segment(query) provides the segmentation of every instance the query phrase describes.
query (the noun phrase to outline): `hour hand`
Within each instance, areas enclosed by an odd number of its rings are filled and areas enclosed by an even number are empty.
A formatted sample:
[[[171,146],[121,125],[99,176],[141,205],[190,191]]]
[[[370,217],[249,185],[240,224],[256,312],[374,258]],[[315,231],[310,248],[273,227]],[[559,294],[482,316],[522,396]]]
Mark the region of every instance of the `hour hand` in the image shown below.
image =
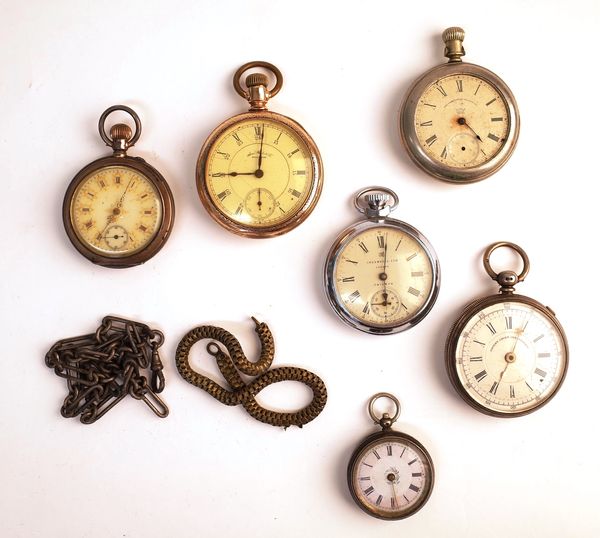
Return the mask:
[[[241,172],[237,172],[233,171],[235,172],[224,173],[226,172],[219,172],[211,174],[212,177],[219,177],[230,176],[235,177],[241,175],[255,175],[255,172],[244,172],[246,173]]]

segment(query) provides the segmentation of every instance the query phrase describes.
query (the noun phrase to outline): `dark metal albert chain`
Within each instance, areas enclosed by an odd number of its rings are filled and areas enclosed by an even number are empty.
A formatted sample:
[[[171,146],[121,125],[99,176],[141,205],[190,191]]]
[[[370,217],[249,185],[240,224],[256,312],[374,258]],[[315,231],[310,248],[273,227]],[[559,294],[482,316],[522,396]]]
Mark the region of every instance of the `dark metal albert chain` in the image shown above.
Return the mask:
[[[275,351],[273,336],[267,325],[258,321],[252,316],[261,345],[261,353],[258,362],[252,362],[247,359],[237,339],[229,332],[221,328],[207,325],[194,328],[183,337],[176,350],[176,364],[179,372],[186,381],[205,391],[213,397],[226,405],[242,405],[251,416],[261,422],[275,426],[287,427],[293,425],[301,427],[316,418],[324,408],[327,398],[325,383],[315,374],[304,369],[296,367],[281,367],[270,369]],[[255,396],[268,385],[283,381],[296,381],[304,384],[312,390],[313,398],[309,405],[299,411],[291,413],[274,411],[263,408],[255,401]],[[215,357],[217,365],[223,376],[233,390],[227,390],[207,377],[193,370],[189,363],[189,353],[192,346],[200,340],[209,338],[218,341],[224,345],[228,353],[224,352],[215,342],[210,342],[206,348],[209,354]],[[239,372],[256,378],[246,385]]]
[[[164,342],[164,334],[141,323],[107,315],[95,333],[61,340],[54,344],[45,357],[46,365],[54,370],[57,375],[66,379],[69,392],[61,408],[61,414],[68,418],[80,415],[80,421],[85,424],[90,424],[99,419],[129,394],[135,399],[144,401],[156,415],[162,418],[166,417],[169,411],[166,405],[157,394],[163,391],[165,384],[163,366],[157,350]],[[147,369],[151,375],[150,385],[143,370]]]

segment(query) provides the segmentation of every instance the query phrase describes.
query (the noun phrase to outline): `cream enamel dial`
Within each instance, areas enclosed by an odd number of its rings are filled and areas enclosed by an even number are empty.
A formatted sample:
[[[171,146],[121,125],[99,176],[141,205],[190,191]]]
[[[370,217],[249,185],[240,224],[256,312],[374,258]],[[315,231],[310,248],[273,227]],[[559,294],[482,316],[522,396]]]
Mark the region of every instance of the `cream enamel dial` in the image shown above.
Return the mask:
[[[298,135],[285,126],[274,121],[247,120],[235,124],[220,135],[208,153],[206,180],[209,196],[216,209],[229,219],[247,226],[262,228],[278,225],[296,215],[304,205],[310,193],[313,179],[312,159],[308,147]]]
[[[567,350],[563,334],[552,313],[543,307],[534,305],[531,300],[526,303],[513,296],[485,307],[474,313],[464,322],[454,349],[454,364],[456,380],[473,403],[486,410],[508,415],[527,413],[540,406],[553,396],[562,382],[567,368]]]
[[[75,190],[71,201],[70,214],[75,232],[81,241],[96,253],[106,256],[129,255],[138,252],[150,243],[156,235],[162,220],[162,207],[159,193],[151,181],[142,173],[126,166],[108,166],[92,172],[81,181]]]
[[[429,86],[423,93],[416,106],[414,118],[416,137],[421,147],[430,158],[450,167],[461,168],[475,167],[488,162],[498,154],[506,141],[510,125],[509,111],[504,98],[494,86],[483,79],[469,74],[458,74],[440,78]]]
[[[334,283],[336,295],[344,309],[352,316],[367,324],[384,327],[392,327],[413,317],[421,310],[430,296],[433,284],[433,266],[427,252],[417,239],[402,229],[391,226],[372,226],[351,238],[339,252],[334,268]]]

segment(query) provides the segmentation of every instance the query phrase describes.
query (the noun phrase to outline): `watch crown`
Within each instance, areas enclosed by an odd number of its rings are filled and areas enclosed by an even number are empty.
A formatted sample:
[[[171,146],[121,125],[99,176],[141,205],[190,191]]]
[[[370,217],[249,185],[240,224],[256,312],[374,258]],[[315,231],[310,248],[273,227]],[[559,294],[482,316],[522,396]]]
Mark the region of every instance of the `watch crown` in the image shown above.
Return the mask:
[[[252,73],[247,76],[245,81],[247,87],[262,86],[267,86],[268,82],[268,78],[265,74],[261,73]]]
[[[377,192],[378,193],[372,193],[365,195],[365,200],[369,206],[375,209],[379,209],[385,207],[390,198],[390,194]]]
[[[126,124],[119,123],[112,126],[110,130],[110,137],[114,140],[122,140],[129,141],[132,137],[132,129]]]
[[[459,27],[450,27],[445,29],[442,35],[442,38],[446,46],[445,47],[444,55],[448,58],[450,62],[462,62],[461,57],[465,55],[465,51],[462,45],[465,35],[465,33],[463,29]]]

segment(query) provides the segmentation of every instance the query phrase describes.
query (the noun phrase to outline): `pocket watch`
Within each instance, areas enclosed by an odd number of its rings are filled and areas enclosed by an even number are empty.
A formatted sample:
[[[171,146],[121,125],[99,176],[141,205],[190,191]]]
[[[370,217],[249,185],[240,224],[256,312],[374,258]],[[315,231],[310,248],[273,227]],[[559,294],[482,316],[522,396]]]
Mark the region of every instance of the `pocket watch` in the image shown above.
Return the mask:
[[[302,126],[290,118],[267,110],[267,101],[279,92],[284,79],[278,68],[268,62],[254,61],[243,65],[234,73],[233,84],[236,92],[251,103],[250,111],[232,117],[220,124],[211,134],[203,145],[197,161],[196,180],[199,196],[210,216],[219,224],[233,233],[254,238],[272,237],[286,233],[303,222],[313,210],[321,193],[323,178],[323,166],[317,146]],[[265,74],[254,72],[246,76],[244,89],[240,81],[244,72],[257,67],[267,69],[274,74],[276,81],[272,89],[268,89],[269,79]]]
[[[127,155],[127,150],[137,142],[141,133],[141,123],[137,113],[127,106],[117,105],[108,108],[100,117],[99,130],[102,140],[113,149],[113,155],[95,160],[78,172],[67,189],[63,203],[63,222],[69,239],[78,251],[95,264],[113,268],[124,268],[142,264],[156,254],[163,246],[171,233],[174,217],[174,203],[171,191],[163,176],[143,159]],[[105,123],[108,115],[116,111],[123,111],[130,115],[135,123],[135,134],[127,124],[119,123],[112,126],[108,135],[105,130]]]
[[[446,344],[445,355],[447,372],[454,387],[466,402],[480,412],[497,417],[513,417],[527,414],[546,404],[557,392],[564,380],[568,364],[568,344],[563,328],[550,308],[531,298],[514,293],[514,285],[523,281],[529,271],[529,259],[522,248],[511,242],[498,242],[489,246],[484,253],[483,264],[488,275],[501,286],[498,294],[478,299],[467,305],[449,333]],[[500,247],[510,248],[519,254],[523,262],[523,270],[519,275],[509,269],[496,274],[490,264],[490,254]]]
[[[356,194],[354,204],[357,210],[365,215],[366,219],[358,222],[342,231],[330,249],[326,261],[324,275],[325,287],[330,304],[341,319],[349,325],[361,331],[379,335],[398,333],[415,325],[423,319],[432,308],[438,295],[440,280],[440,267],[435,251],[428,241],[418,230],[406,223],[387,217],[398,206],[398,197],[392,190],[382,187],[369,187]]]
[[[381,426],[383,430],[367,436],[353,453],[348,465],[347,478],[349,488],[353,499],[359,507],[371,516],[387,520],[403,519],[412,515],[424,506],[431,494],[434,483],[434,466],[430,455],[422,444],[407,434],[392,430],[391,426],[398,418],[400,411],[399,401],[390,393],[377,393],[370,399],[368,408],[370,416],[376,424]],[[385,412],[379,419],[374,413],[374,402],[382,397],[393,401],[396,410],[392,418]]]
[[[519,114],[515,98],[506,84],[495,74],[481,66],[462,62],[464,30],[456,26],[444,30],[445,54],[449,61],[428,71],[416,80],[408,92],[400,112],[400,131],[402,141],[412,160],[426,172],[436,178],[453,183],[468,183],[482,180],[495,172],[507,162],[515,147],[519,132]]]

